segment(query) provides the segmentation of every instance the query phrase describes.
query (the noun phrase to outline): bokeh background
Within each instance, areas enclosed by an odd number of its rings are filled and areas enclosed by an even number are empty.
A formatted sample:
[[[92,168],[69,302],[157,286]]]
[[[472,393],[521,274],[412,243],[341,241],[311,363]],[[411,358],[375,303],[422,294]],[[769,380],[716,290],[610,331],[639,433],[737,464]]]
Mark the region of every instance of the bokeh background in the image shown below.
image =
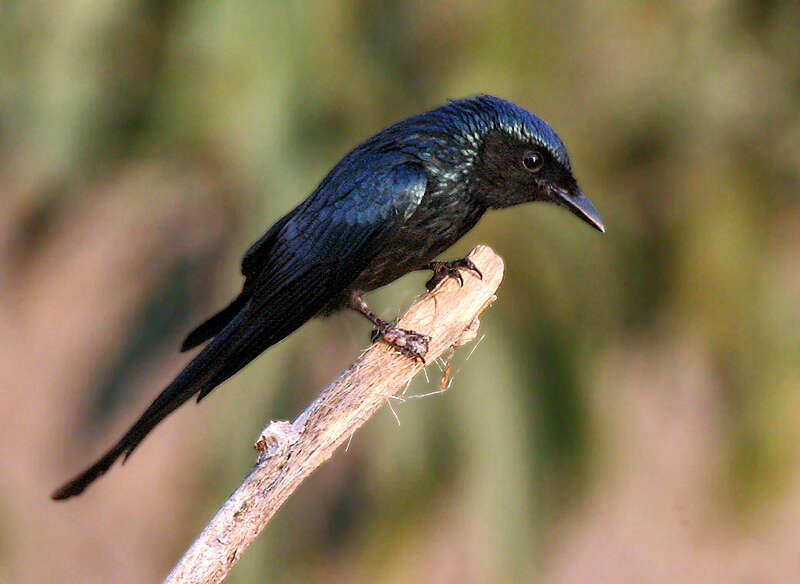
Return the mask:
[[[455,97],[487,92],[513,100],[550,121],[569,146],[577,175],[608,223],[605,237],[558,209],[534,205],[492,213],[448,255],[453,258],[479,243],[489,243],[505,258],[508,270],[496,304],[484,315],[480,346],[458,350],[453,363],[455,382],[446,394],[397,405],[401,426],[384,410],[299,489],[230,576],[230,583],[361,582],[797,582],[800,564],[800,5],[789,0],[650,2],[312,2],[103,0],[13,1],[0,7],[0,582],[158,582],[255,460],[251,445],[268,419],[291,419],[368,343],[369,327],[353,314],[312,323],[269,352],[201,404],[183,407],[147,439],[125,467],[117,467],[80,498],[56,505],[49,492],[111,444],[187,360],[177,350],[184,333],[235,294],[241,284],[237,262],[248,244],[310,192],[331,166],[356,143],[387,124]],[[397,315],[421,291],[426,275],[418,273],[372,296],[384,314]],[[419,393],[438,388],[439,370],[435,366],[409,390]]]

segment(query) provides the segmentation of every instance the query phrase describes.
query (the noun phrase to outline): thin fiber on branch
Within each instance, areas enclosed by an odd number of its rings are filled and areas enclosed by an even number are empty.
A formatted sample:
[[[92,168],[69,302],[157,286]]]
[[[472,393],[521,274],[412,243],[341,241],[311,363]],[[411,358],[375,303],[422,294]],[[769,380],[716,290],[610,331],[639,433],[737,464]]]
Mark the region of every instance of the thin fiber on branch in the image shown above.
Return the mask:
[[[279,508],[297,487],[364,423],[423,368],[422,364],[399,353],[382,342],[371,346],[313,401],[310,406],[293,422],[271,422],[263,432],[256,445],[260,452],[255,466],[190,547],[165,580],[166,584],[189,583],[221,583],[232,568]],[[462,271],[463,287],[454,278],[447,279],[434,290],[415,303],[399,321],[400,327],[431,336],[426,362],[431,363],[447,349],[475,340],[481,312],[492,302],[503,275],[503,260],[487,246],[478,246],[468,255],[484,276],[481,280],[467,270]]]

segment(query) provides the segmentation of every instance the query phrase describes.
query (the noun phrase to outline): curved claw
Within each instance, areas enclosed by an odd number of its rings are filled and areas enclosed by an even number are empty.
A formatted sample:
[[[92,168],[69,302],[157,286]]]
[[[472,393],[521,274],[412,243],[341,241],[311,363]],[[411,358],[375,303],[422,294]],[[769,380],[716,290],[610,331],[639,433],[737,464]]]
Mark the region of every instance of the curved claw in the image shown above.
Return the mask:
[[[459,264],[459,267],[462,267],[474,273],[478,279],[482,280],[483,278],[482,272],[480,270],[469,257],[459,259],[454,262]]]
[[[464,281],[460,269],[463,268],[473,272],[479,279],[483,279],[482,273],[472,261],[467,257],[451,261],[433,261],[426,265],[424,269],[429,269],[434,272],[433,276],[426,282],[426,288],[431,291],[442,281],[448,277],[454,278],[458,281],[460,286],[463,286]]]

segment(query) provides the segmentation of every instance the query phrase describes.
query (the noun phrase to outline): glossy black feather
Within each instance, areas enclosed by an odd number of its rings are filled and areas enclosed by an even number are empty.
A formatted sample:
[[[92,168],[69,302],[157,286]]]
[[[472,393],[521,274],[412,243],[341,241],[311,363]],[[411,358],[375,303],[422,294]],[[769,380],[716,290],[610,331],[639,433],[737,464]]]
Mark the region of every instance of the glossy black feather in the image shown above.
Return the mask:
[[[425,190],[426,176],[421,166],[406,161],[405,156],[383,155],[384,165],[378,165],[371,170],[378,175],[354,182],[349,189],[341,189],[327,202],[321,188],[290,214],[270,245],[268,256],[252,256],[245,266],[252,280],[246,300],[239,298],[230,306],[207,321],[192,333],[184,344],[205,335],[227,319],[232,306],[240,309],[217,335],[162,392],[121,440],[89,468],[54,493],[53,499],[63,499],[79,494],[92,482],[107,471],[117,458],[130,455],[147,434],[171,412],[195,395],[200,400],[270,346],[281,340],[324,309],[328,302],[361,272],[369,262],[393,236],[420,201]],[[370,201],[369,207],[359,211],[350,201],[354,199]],[[254,265],[260,265],[260,272],[250,271]]]
[[[603,224],[575,182],[566,148],[548,124],[518,106],[488,95],[453,102],[386,128],[350,152],[330,172],[309,197],[270,228],[246,253],[241,265],[245,281],[242,291],[228,306],[199,325],[184,340],[184,351],[210,339],[209,343],[162,392],[127,433],[99,461],[56,492],[53,498],[62,499],[78,494],[122,456],[127,457],[159,422],[194,395],[201,399],[269,347],[286,337],[308,320],[346,306],[354,295],[373,290],[429,263],[473,227],[487,209],[544,199],[562,204],[600,228]],[[530,173],[520,162],[533,149],[544,161],[542,172]]]

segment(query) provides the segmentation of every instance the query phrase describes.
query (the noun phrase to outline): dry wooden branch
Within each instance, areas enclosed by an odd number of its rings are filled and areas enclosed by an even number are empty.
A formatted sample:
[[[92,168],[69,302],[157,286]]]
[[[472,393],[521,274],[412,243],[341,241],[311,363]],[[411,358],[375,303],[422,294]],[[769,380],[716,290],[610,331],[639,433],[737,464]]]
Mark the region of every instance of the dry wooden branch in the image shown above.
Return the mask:
[[[364,423],[423,368],[422,364],[400,354],[383,343],[374,343],[293,422],[271,422],[256,443],[259,453],[258,462],[190,547],[166,579],[167,584],[220,583],[283,503],[308,475],[321,464]],[[482,280],[464,269],[464,286],[453,279],[447,279],[410,308],[400,321],[401,327],[428,335],[432,338],[426,359],[429,364],[450,347],[466,344],[476,337],[480,314],[495,298],[494,294],[503,277],[503,260],[487,246],[478,246],[468,255],[483,274]]]

